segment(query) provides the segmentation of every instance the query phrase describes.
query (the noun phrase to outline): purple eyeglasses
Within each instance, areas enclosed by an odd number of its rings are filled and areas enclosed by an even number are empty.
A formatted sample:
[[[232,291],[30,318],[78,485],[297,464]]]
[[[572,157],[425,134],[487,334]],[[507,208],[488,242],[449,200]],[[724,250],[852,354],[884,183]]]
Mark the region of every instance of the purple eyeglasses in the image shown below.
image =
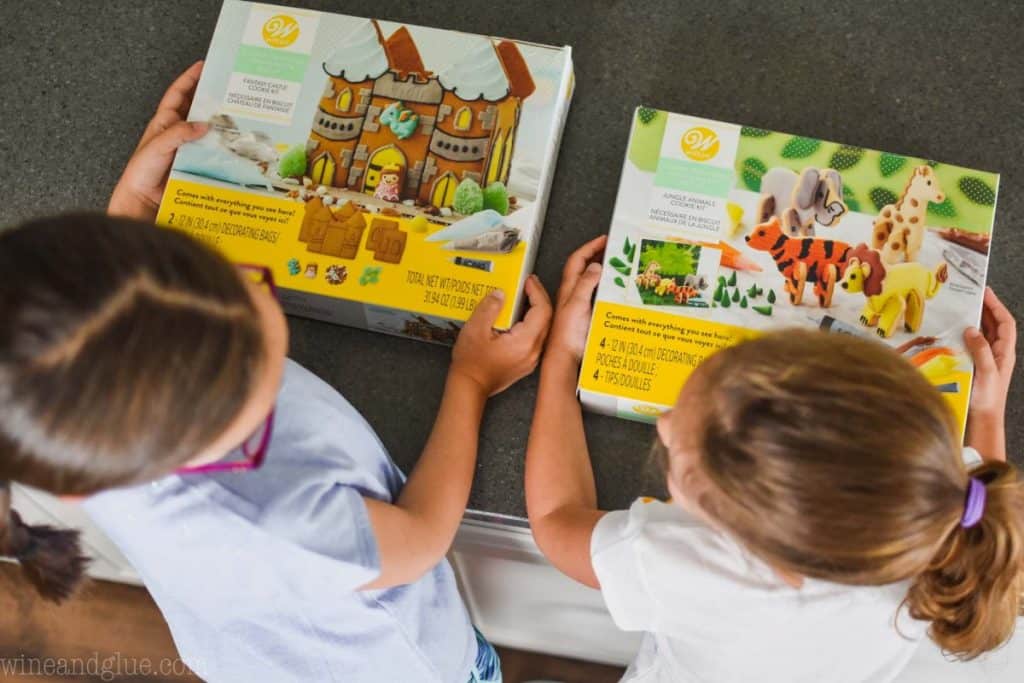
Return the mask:
[[[274,409],[272,408],[261,427],[240,446],[244,458],[240,460],[214,462],[196,466],[178,468],[175,474],[189,474],[234,471],[243,471],[255,469],[261,466],[266,456],[273,431],[274,417]],[[278,296],[272,272],[268,267],[250,264],[237,264],[237,268],[252,282],[259,287],[266,289],[276,300]]]

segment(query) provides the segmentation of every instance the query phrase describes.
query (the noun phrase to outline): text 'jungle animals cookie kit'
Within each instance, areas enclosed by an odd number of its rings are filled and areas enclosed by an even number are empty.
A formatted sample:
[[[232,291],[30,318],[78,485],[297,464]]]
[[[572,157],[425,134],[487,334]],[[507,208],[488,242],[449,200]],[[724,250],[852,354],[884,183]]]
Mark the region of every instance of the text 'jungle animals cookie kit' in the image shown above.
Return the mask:
[[[573,88],[571,50],[455,32],[291,8],[227,0],[222,9],[188,119],[211,123],[211,133],[178,151],[157,221],[211,243],[236,262],[270,266],[288,313],[443,343],[452,343],[461,325],[489,290],[500,287],[508,296],[496,327],[510,328],[522,301],[522,286],[534,263],[558,147]]]
[[[963,425],[971,386],[972,366],[962,340],[964,328],[979,323],[999,176],[939,162],[639,107],[634,116],[579,385],[581,399],[591,410],[649,422],[673,403],[688,374],[714,351],[770,328],[812,325],[826,331],[865,336],[893,346],[928,377],[949,401]]]

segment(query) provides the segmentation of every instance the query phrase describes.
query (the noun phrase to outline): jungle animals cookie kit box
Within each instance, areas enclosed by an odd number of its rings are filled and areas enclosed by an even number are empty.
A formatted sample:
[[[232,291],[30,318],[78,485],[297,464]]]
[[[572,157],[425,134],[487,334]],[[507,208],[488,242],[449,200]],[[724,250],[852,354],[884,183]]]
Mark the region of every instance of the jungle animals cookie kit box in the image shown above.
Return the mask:
[[[639,107],[634,116],[579,385],[580,400],[594,411],[650,422],[673,403],[689,372],[714,351],[775,327],[804,326],[868,337],[897,348],[939,388],[964,424],[973,370],[961,337],[966,326],[979,324],[999,176],[929,160]]]
[[[225,0],[188,119],[210,122],[210,134],[178,151],[157,221],[211,243],[236,262],[270,266],[287,312],[323,320],[449,344],[480,299],[495,287],[508,294],[497,327],[510,328],[521,304],[523,283],[532,268],[573,82],[570,49],[271,5]]]

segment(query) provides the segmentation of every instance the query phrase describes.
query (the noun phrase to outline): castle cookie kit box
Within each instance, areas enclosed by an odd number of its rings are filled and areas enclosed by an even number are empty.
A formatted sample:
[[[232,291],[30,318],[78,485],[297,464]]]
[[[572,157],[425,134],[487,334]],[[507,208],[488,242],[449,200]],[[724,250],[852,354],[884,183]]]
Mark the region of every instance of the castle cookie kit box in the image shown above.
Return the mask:
[[[966,326],[979,324],[999,176],[933,161],[639,107],[634,116],[579,385],[580,400],[593,411],[649,422],[671,405],[690,372],[714,351],[776,327],[811,326],[831,332],[865,336],[898,349],[938,387],[964,424],[973,368],[961,337]]]
[[[235,262],[270,266],[288,313],[449,344],[478,301],[492,289],[501,288],[509,295],[496,326],[510,328],[521,304],[523,283],[532,268],[573,82],[570,49],[278,6],[227,0],[223,5],[188,119],[210,122],[210,133],[178,151],[156,222],[186,232],[215,246]]]

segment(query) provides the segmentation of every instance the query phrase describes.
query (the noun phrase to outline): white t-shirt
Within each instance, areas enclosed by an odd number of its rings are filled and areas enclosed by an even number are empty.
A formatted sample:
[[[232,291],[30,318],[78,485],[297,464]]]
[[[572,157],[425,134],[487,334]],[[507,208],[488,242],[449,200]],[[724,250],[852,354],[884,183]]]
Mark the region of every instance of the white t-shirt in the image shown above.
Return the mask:
[[[641,650],[622,681],[641,683],[884,683],[895,678],[911,658],[927,628],[927,623],[912,619],[900,606],[907,592],[907,583],[858,588],[806,578],[799,590],[783,582],[772,569],[731,540],[670,503],[636,501],[630,509],[608,513],[596,526],[591,543],[592,562],[608,607],[617,625],[625,631],[646,631]]]

